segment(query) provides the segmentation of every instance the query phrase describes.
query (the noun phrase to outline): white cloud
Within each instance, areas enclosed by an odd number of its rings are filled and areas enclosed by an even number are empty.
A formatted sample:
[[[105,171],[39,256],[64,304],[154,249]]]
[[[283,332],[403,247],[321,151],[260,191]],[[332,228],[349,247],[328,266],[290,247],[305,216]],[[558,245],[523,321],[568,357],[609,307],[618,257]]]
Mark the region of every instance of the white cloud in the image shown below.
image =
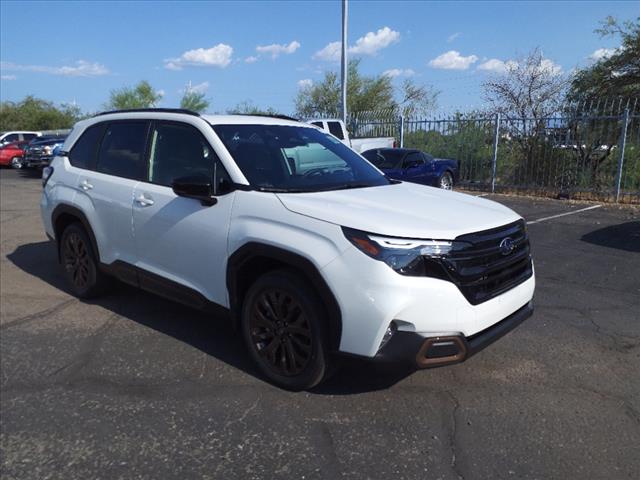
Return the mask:
[[[259,53],[263,53],[270,54],[272,59],[276,58],[282,54],[291,54],[295,52],[301,45],[299,42],[294,40],[288,44],[274,44],[263,46],[257,46],[255,50]]]
[[[460,37],[462,33],[461,32],[457,32],[452,34],[447,37],[447,43],[451,43],[459,37]]]
[[[400,40],[400,33],[385,26],[376,32],[370,32],[356,40],[356,43],[348,48],[348,53],[355,55],[374,55],[380,50],[387,47],[392,44]],[[331,62],[339,61],[341,57],[341,51],[342,45],[340,41],[330,43],[320,50],[315,53],[312,58],[316,60]]]
[[[397,69],[390,69],[383,72],[383,75],[393,78],[405,76],[403,77],[410,77],[415,75],[415,71],[411,69],[399,69],[395,68]]]
[[[600,48],[596,50],[588,57],[588,58],[593,61],[599,61],[603,59],[605,59],[611,56],[617,52],[619,48]]]
[[[161,97],[164,97],[166,92],[165,91],[164,89],[159,89],[158,91],[157,89],[155,93]]]
[[[478,70],[488,71],[493,72],[500,73],[504,73],[506,70],[506,65],[504,61],[497,59],[493,58],[486,61],[478,65]]]
[[[465,57],[455,50],[451,50],[442,54],[428,62],[429,66],[437,69],[456,70],[466,70],[479,59],[476,55],[472,55]]]
[[[246,63],[250,63],[248,64],[254,63],[259,60],[257,56],[249,56],[244,59],[245,64]]]
[[[301,89],[310,87],[313,85],[313,81],[310,79],[302,79],[297,82],[299,88],[301,88]]]
[[[355,45],[349,48],[349,53],[365,55],[375,55],[380,50],[398,41],[400,37],[400,33],[385,26],[376,32],[368,32],[365,36],[360,38],[356,41]]]
[[[210,85],[208,81],[206,81],[193,85],[190,80],[189,82],[185,87],[178,90],[178,94],[183,94],[187,92],[200,93],[204,93],[208,90]]]
[[[191,85],[189,89],[191,91],[197,93],[204,93],[208,90],[210,85],[208,81],[203,82],[195,85]]]
[[[82,60],[78,60],[75,64],[68,66],[55,67],[40,65],[23,65],[10,62],[0,62],[0,69],[8,71],[24,71],[56,75],[67,76],[81,77],[102,76],[110,73],[108,69],[103,65],[97,62],[93,63]]]
[[[312,58],[316,60],[327,61],[327,62],[334,61],[339,61],[341,57],[341,44],[340,40],[335,42],[331,42],[322,49],[318,51],[314,54]]]
[[[501,74],[519,67],[519,63],[514,60],[503,61],[498,59],[490,59],[478,65],[478,70],[492,72]],[[549,73],[553,75],[559,75],[563,71],[562,66],[549,59],[545,59],[543,58],[537,68],[541,71]]]
[[[18,78],[14,75],[1,75],[0,78],[2,80],[15,80]]]
[[[231,62],[233,52],[233,48],[225,44],[221,43],[210,48],[199,48],[186,51],[179,58],[165,59],[165,68],[171,70],[181,70],[186,66],[207,66],[223,68],[227,67]]]
[[[562,68],[563,67],[549,59],[543,59],[540,64],[539,68],[543,71],[545,71],[552,74],[553,75],[558,75],[562,73]]]

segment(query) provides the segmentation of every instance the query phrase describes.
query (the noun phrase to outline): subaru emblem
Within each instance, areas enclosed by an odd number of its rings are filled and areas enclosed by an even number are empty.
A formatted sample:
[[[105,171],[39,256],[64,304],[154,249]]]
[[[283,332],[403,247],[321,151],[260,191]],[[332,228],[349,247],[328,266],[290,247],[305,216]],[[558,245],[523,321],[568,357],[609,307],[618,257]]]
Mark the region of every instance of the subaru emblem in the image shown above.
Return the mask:
[[[515,247],[514,241],[509,237],[505,237],[501,242],[499,246],[501,254],[506,256],[510,254],[514,251]]]

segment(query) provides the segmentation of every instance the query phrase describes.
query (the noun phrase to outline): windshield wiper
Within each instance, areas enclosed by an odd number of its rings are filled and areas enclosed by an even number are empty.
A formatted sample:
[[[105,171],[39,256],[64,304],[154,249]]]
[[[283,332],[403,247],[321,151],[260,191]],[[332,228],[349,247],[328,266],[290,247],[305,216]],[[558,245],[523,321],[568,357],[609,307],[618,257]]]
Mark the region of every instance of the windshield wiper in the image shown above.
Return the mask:
[[[349,184],[344,184],[333,186],[327,189],[328,190],[341,190],[346,189],[365,188],[370,187],[373,185],[366,183],[347,183]]]
[[[290,188],[285,188],[265,187],[258,187],[255,189],[262,192],[277,193],[306,193],[311,191],[309,190],[298,189]]]

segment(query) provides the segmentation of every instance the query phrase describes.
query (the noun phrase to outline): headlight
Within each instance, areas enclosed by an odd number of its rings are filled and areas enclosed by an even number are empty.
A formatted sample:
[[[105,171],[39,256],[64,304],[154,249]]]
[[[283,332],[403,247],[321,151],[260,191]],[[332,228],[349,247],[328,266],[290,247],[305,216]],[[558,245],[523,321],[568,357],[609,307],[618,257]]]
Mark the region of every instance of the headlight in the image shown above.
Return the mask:
[[[345,236],[356,248],[374,259],[382,261],[398,273],[411,276],[430,276],[442,279],[446,274],[439,259],[446,257],[460,242],[437,240],[426,240],[399,238],[380,236],[344,227],[342,229]]]
[[[51,154],[52,148],[50,146],[46,146],[43,148],[43,152],[48,155]]]

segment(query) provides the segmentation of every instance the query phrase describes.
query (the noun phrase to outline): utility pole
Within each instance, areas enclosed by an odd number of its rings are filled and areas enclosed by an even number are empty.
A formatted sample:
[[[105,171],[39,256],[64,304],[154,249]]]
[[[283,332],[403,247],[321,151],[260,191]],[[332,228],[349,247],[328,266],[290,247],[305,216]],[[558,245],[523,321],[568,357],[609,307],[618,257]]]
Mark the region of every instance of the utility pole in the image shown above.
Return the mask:
[[[342,43],[341,66],[341,101],[342,119],[346,126],[347,118],[347,74],[348,70],[347,65],[347,46],[348,42],[347,35],[348,11],[348,0],[342,0]]]

